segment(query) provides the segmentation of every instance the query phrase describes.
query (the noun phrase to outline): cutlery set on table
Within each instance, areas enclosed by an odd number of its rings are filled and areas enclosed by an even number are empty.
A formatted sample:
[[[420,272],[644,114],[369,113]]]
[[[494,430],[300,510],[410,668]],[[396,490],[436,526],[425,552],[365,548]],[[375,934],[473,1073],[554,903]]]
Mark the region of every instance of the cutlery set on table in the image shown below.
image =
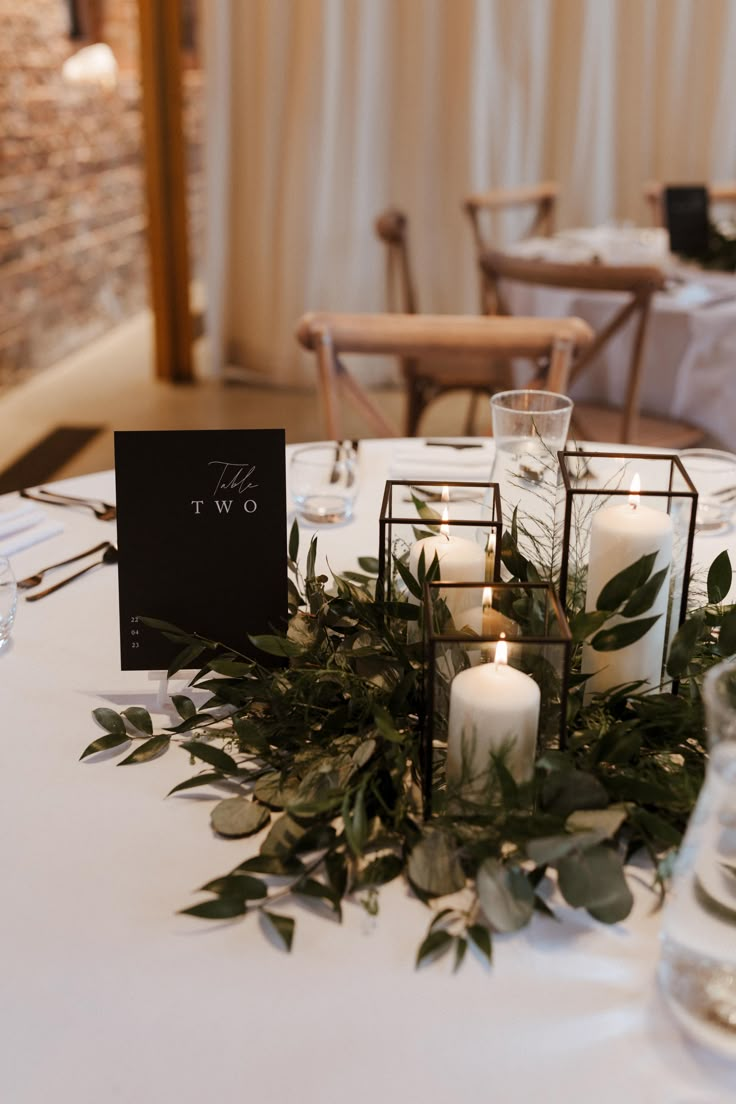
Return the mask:
[[[114,563],[118,560],[117,548],[110,540],[104,540],[91,547],[41,568],[34,573],[16,581],[18,590],[34,590],[34,594],[25,594],[26,601],[33,602],[50,595],[98,566]],[[21,498],[41,504],[67,508],[90,509],[98,520],[111,521],[116,520],[116,507],[112,504],[96,499],[87,499],[39,488],[33,491],[24,489],[19,492]],[[46,575],[68,565],[75,564],[92,556],[96,557],[81,568],[55,582],[41,590],[35,590],[43,582]],[[39,530],[38,539],[44,539]]]

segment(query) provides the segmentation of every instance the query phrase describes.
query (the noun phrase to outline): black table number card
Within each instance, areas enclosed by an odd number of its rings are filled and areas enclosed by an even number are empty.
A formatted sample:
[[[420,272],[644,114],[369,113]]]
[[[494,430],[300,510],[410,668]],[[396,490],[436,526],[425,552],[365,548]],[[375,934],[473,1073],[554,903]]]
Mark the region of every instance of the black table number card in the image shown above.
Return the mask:
[[[707,188],[701,185],[677,185],[664,188],[664,199],[665,219],[670,238],[670,248],[674,254],[697,258],[705,255],[708,246],[709,226],[709,202]]]
[[[167,621],[187,631],[196,632],[251,656],[256,654],[247,636],[285,630],[287,619],[285,440],[284,430],[125,431],[114,433],[118,523],[121,660],[123,670],[164,670],[183,648],[139,621],[141,615]],[[272,662],[261,652],[257,658]]]

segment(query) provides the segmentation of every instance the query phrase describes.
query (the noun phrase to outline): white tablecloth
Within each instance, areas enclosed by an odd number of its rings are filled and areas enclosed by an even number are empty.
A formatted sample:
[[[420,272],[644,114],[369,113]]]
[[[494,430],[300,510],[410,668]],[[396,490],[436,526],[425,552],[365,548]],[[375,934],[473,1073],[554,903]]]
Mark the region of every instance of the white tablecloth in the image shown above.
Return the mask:
[[[733,446],[736,404],[736,275],[721,273],[688,271],[685,277],[679,269],[682,282],[673,282],[671,290],[655,294],[646,337],[641,386],[640,409],[646,413],[685,420],[699,426],[729,447]],[[561,317],[571,315],[582,317],[598,332],[627,299],[623,294],[528,286],[509,282],[504,289],[511,311],[518,315]],[[606,402],[620,407],[624,401],[634,328],[630,323],[604,349],[570,391],[573,398],[581,402]],[[522,384],[530,369],[520,366],[518,385]],[[551,259],[566,260],[566,254]]]
[[[414,956],[429,913],[396,882],[382,891],[380,914],[372,921],[358,904],[347,906],[342,927],[300,908],[293,954],[272,947],[253,916],[232,924],[201,921],[175,912],[200,898],[192,892],[215,875],[227,872],[249,852],[249,843],[215,839],[208,826],[210,803],[197,796],[163,797],[170,787],[194,773],[184,753],[173,751],[155,763],[118,770],[116,762],[78,762],[81,751],[99,732],[89,714],[97,706],[155,705],[155,687],[143,673],[119,672],[116,568],[103,567],[39,603],[20,602],[12,643],[0,656],[0,758],[4,783],[0,851],[3,892],[0,913],[1,978],[0,1099],[11,1104],[88,1104],[249,1100],[314,1104],[417,1101],[439,1104],[454,1100],[524,1104],[534,1100],[578,1104],[711,1104],[736,1098],[736,1068],[684,1040],[654,988],[658,930],[654,895],[639,885],[634,913],[627,922],[610,928],[563,907],[560,925],[539,917],[521,934],[496,938],[492,969],[470,955],[456,975],[449,961],[415,971]],[[379,503],[390,446],[383,441],[361,444],[362,487],[353,524],[321,532],[320,549],[336,569],[353,568],[358,554],[376,554]],[[81,512],[47,508],[65,521],[65,533],[14,558],[19,576],[114,534],[114,526]],[[67,482],[70,492],[113,496],[111,473]],[[699,540],[700,560],[709,561],[725,542],[714,536]]]

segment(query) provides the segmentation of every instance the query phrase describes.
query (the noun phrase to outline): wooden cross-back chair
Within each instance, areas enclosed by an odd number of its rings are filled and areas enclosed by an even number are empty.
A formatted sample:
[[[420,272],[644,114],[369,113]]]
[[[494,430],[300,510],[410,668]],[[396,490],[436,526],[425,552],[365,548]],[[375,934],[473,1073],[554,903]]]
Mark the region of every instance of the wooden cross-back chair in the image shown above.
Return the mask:
[[[469,436],[474,434],[478,399],[511,387],[510,365],[504,361],[476,362],[469,361],[453,365],[444,365],[434,358],[423,361],[414,356],[402,356],[399,361],[406,393],[404,431],[406,436],[416,436],[422,415],[431,403],[449,391],[468,390],[471,395],[463,429],[464,434]],[[385,247],[386,265],[386,301],[388,310],[409,314],[418,314],[419,304],[410,256],[408,216],[402,211],[391,206],[375,219],[375,233]]]
[[[652,224],[657,227],[664,227],[666,223],[664,208],[664,192],[666,185],[656,181],[648,181],[644,187],[644,197],[649,209]],[[710,204],[729,203],[736,204],[736,181],[729,182],[718,182],[707,184],[708,199]]]
[[[486,284],[486,295],[499,315],[510,316],[502,282],[509,281],[530,285],[598,292],[618,292],[626,297],[575,361],[570,374],[570,385],[580,378],[603,348],[630,322],[633,326],[633,337],[629,364],[625,367],[626,377],[624,406],[620,409],[588,403],[576,404],[573,414],[574,431],[583,439],[641,444],[669,448],[687,448],[702,439],[703,431],[684,422],[641,414],[639,409],[644,345],[653,294],[665,288],[665,276],[656,266],[559,263],[529,259],[493,251],[485,251],[479,258],[482,276]]]
[[[472,194],[466,197],[462,206],[470,221],[477,257],[486,250],[509,244],[493,241],[488,231],[488,225],[492,216],[515,209],[531,208],[531,222],[520,237],[549,236],[553,233],[558,190],[557,184],[551,180],[534,185],[494,189]],[[481,311],[489,313],[485,297],[486,284],[481,279]]]
[[[588,346],[593,336],[589,326],[578,318],[543,319],[478,317],[474,316],[386,314],[347,314],[321,312],[306,314],[299,322],[297,336],[302,346],[316,354],[325,428],[328,438],[338,440],[344,437],[337,389],[341,386],[381,436],[397,436],[397,431],[343,363],[342,354],[394,355],[404,357],[453,359],[457,361],[457,377],[462,378],[462,361],[467,358],[502,356],[526,358],[543,363],[545,369],[537,374],[536,385],[551,390],[565,392],[573,356]],[[447,388],[454,386],[448,376]]]

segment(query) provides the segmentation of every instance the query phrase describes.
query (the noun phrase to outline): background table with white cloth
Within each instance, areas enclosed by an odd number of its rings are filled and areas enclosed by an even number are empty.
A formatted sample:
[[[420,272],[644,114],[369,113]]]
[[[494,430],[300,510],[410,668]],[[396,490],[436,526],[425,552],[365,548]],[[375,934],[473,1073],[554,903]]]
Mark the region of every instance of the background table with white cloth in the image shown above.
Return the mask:
[[[588,262],[596,255],[603,263],[658,264],[671,276],[668,291],[654,294],[646,337],[641,380],[640,408],[644,413],[684,420],[703,428],[727,447],[733,442],[736,413],[736,274],[704,271],[674,262],[657,247],[647,247],[648,237],[656,231],[638,231],[645,244],[637,246],[636,235],[603,228],[596,230],[561,233],[552,239],[536,238],[516,246],[512,252],[530,258],[568,263]],[[511,312],[518,315],[557,317],[579,316],[598,332],[628,298],[620,293],[530,286],[507,282],[503,287]],[[617,407],[623,405],[630,361],[633,327],[628,325],[608,343],[570,390],[571,396],[579,402],[605,402]],[[518,385],[522,384],[530,369],[520,365]]]
[[[539,916],[520,934],[495,937],[492,968],[470,954],[456,975],[449,960],[415,970],[413,961],[430,915],[399,881],[381,890],[379,915],[372,919],[359,903],[346,905],[343,926],[294,905],[298,923],[292,955],[273,946],[253,915],[234,923],[211,923],[175,913],[197,900],[196,888],[230,869],[255,848],[252,842],[217,839],[209,828],[210,803],[201,796],[163,796],[193,771],[185,753],[174,750],[150,764],[119,769],[115,760],[78,762],[82,750],[100,731],[89,716],[94,707],[142,704],[156,711],[156,685],[143,673],[119,671],[116,567],[104,566],[36,604],[20,600],[12,642],[0,656],[0,762],[4,781],[0,833],[2,983],[1,987],[0,1098],[10,1104],[79,1104],[250,1100],[312,1104],[465,1100],[526,1104],[533,1100],[579,1104],[711,1104],[736,1098],[736,1067],[683,1039],[655,987],[659,920],[646,872],[635,883],[636,908],[625,923],[607,927],[560,904],[561,924]],[[376,555],[381,492],[396,442],[363,442],[360,447],[361,486],[353,523],[320,531],[320,558],[336,569],[355,568],[357,555]],[[18,577],[115,534],[113,523],[97,521],[88,512],[48,507],[47,515],[64,521],[64,533],[13,556]],[[64,483],[68,491],[114,499],[114,475],[106,473]],[[736,553],[736,538],[731,530],[724,536],[698,537],[697,558],[707,564],[725,544]]]

